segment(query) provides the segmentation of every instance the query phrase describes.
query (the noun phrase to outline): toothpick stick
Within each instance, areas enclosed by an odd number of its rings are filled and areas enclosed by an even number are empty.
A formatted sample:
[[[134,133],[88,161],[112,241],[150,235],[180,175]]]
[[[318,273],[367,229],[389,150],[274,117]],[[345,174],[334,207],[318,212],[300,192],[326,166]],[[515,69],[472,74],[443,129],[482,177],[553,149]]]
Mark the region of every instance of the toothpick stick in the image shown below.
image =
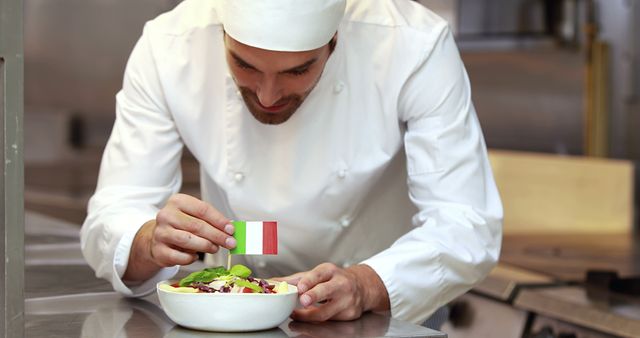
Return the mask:
[[[227,263],[227,270],[230,270],[231,266],[231,259],[232,255],[229,251]]]

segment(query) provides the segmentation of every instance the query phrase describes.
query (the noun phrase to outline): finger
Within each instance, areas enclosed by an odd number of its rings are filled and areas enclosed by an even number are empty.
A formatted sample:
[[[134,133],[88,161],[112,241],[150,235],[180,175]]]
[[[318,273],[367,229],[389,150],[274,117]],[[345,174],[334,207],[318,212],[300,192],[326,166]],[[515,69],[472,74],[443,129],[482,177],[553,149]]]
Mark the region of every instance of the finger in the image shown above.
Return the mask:
[[[315,303],[326,301],[332,298],[331,296],[337,291],[336,288],[336,283],[333,283],[330,281],[322,283],[316,285],[308,291],[304,293],[300,297],[300,302],[305,308]]]
[[[170,198],[167,204],[173,205],[185,213],[202,220],[212,225],[222,231],[225,231],[226,226],[230,224],[230,220],[208,203],[189,195],[183,194],[176,194]],[[230,228],[226,230],[232,229]]]
[[[312,270],[306,273],[300,280],[297,285],[298,287],[299,293],[303,293],[312,288],[316,285],[323,282],[330,280],[334,274],[338,269],[335,265],[328,263],[324,263],[319,265]]]
[[[179,211],[168,208],[164,208],[158,213],[156,218],[160,228],[161,227],[166,224],[174,228],[191,233],[208,240],[215,245],[223,246],[231,250],[236,244],[236,240],[231,236],[210,225],[210,224],[202,220]]]
[[[208,240],[186,231],[171,228],[169,231],[159,230],[157,236],[158,240],[163,243],[169,244],[169,246],[173,246],[182,251],[191,253],[200,252],[216,253],[220,247]]]
[[[199,258],[198,257],[197,254],[193,254],[182,252],[178,250],[161,243],[159,243],[151,247],[151,256],[157,264],[164,267],[168,267],[178,265],[187,265],[192,263]]]
[[[330,301],[322,305],[301,309],[297,309],[292,312],[291,318],[298,321],[311,322],[321,322],[326,321],[330,319],[343,310],[344,305],[337,303],[339,302]]]

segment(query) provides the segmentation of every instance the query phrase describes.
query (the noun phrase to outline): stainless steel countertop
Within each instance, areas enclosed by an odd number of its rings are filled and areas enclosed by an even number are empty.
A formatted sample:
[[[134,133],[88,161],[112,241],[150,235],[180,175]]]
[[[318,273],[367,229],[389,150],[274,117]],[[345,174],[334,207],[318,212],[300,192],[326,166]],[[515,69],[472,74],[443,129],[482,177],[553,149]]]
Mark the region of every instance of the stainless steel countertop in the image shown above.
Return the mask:
[[[444,338],[447,334],[391,318],[389,313],[368,313],[358,320],[347,322],[304,323],[288,320],[273,330],[249,333],[222,333],[194,331],[177,326],[165,315],[159,304],[156,294],[139,299],[127,299],[112,291],[111,286],[105,281],[96,278],[82,258],[79,245],[78,226],[33,213],[27,213],[25,219],[25,337],[181,337],[370,337],[433,337]],[[199,266],[185,267],[185,272],[199,268]]]

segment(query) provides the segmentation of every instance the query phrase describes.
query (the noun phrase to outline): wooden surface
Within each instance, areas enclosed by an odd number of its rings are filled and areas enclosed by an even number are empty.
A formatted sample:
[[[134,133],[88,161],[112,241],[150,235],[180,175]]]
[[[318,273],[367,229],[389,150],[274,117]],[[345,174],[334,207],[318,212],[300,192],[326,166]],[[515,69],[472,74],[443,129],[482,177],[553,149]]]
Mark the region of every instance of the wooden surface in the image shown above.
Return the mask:
[[[552,277],[528,271],[508,264],[500,263],[490,273],[485,280],[474,287],[473,292],[503,301],[507,302],[511,302],[517,293],[519,288],[531,286],[554,285],[558,284]]]
[[[633,165],[630,161],[597,159],[574,156],[562,156],[547,154],[492,150],[489,155],[497,185],[500,191],[504,207],[504,234],[529,233],[622,233],[630,231],[633,218]]]
[[[640,337],[640,300],[627,295],[623,296],[601,292],[588,298],[583,284],[587,271],[594,269],[615,271],[622,277],[640,277],[640,240],[634,236],[622,234],[599,235],[595,234],[548,234],[533,235],[512,234],[504,236],[500,263],[483,282],[473,288],[472,295],[481,296],[487,304],[480,307],[490,314],[473,313],[491,323],[488,328],[478,321],[461,327],[450,324],[443,330],[453,333],[450,337],[478,337],[473,333],[497,327],[504,327],[506,332],[511,332],[516,328],[522,328],[524,334],[540,332],[543,327],[553,327],[555,332],[575,332],[577,337],[589,338],[620,337]],[[532,327],[525,326],[522,320],[515,317],[519,313],[533,313]],[[465,295],[460,301],[467,301],[470,295]]]
[[[607,333],[627,337],[640,337],[640,300],[628,296],[624,297],[612,298],[608,301],[598,301],[588,297],[583,287],[560,287],[522,290],[518,295],[514,303],[515,308],[531,311],[546,316]]]
[[[503,246],[500,261],[515,266],[534,272],[544,274],[565,281],[582,281],[588,269],[601,269],[617,271],[621,276],[640,276],[640,240],[636,237],[624,234],[610,235],[585,235],[559,234],[557,235],[506,235],[503,240]]]
[[[593,235],[556,234],[536,235],[512,234],[504,236],[500,263],[483,282],[474,287],[473,292],[462,297],[457,301],[466,302],[471,314],[460,324],[449,323],[442,329],[453,337],[481,337],[477,332],[492,333],[491,337],[510,337],[521,336],[513,333],[520,330],[525,334],[535,333],[552,323],[556,333],[563,332],[574,332],[577,337],[598,338],[617,336],[630,337],[640,337],[640,301],[608,293],[606,297],[589,298],[582,284],[589,269],[615,270],[622,277],[640,276],[640,239],[625,234]],[[523,319],[528,312],[532,314],[533,326],[529,327]],[[505,336],[494,332],[507,332]]]

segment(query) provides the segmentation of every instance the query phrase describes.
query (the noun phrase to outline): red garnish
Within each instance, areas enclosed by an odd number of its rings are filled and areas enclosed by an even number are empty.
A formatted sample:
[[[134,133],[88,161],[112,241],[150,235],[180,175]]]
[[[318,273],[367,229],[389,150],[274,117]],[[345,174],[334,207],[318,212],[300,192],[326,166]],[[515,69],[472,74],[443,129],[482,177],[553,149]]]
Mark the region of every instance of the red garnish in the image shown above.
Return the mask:
[[[242,293],[253,293],[254,291],[250,288],[244,287],[242,291]]]
[[[175,288],[179,287],[179,283],[177,282],[170,285]]]

